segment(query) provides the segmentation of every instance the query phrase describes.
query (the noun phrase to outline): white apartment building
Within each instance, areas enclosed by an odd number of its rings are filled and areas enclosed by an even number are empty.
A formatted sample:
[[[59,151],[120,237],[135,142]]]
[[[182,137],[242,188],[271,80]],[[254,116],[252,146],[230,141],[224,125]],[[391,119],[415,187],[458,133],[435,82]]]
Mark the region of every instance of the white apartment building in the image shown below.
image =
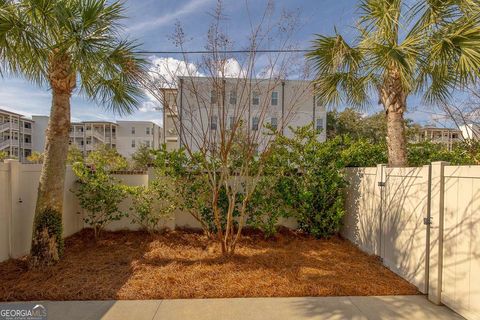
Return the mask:
[[[84,122],[72,122],[70,129],[70,144],[75,146],[86,154],[100,145],[108,145],[113,148],[116,148],[116,132],[118,125],[112,122],[94,121],[88,121]],[[43,152],[46,138],[46,130],[48,126],[49,116],[31,116],[34,123],[34,151]]]
[[[144,144],[154,149],[158,149],[162,140],[161,136],[162,132],[161,128],[153,122],[145,121],[119,121],[115,123],[106,121],[86,121],[82,122],[72,122],[70,130],[70,145],[74,145],[86,154],[94,150],[101,145],[107,145],[116,149],[122,155],[128,158],[135,152],[140,145]],[[33,138],[33,151],[43,152],[46,138],[46,131],[48,124],[49,116],[32,116],[34,133]]]
[[[419,129],[417,134],[412,137],[411,142],[419,142],[428,141],[445,145],[448,150],[451,150],[455,143],[462,141],[462,131],[458,129],[448,128],[439,128],[431,126],[427,126]]]
[[[321,132],[319,139],[324,142],[326,138],[326,109],[315,101],[312,84],[308,81],[288,80],[226,78],[221,85],[214,84],[213,79],[205,77],[178,77],[179,89],[163,89],[165,110],[163,122],[164,134],[164,142],[170,150],[187,145],[193,150],[197,150],[214,141],[222,126],[228,130],[240,118],[249,134],[258,137],[260,147],[267,141],[261,133],[266,128],[267,124],[287,136],[293,135],[290,127],[294,128],[311,124]]]
[[[6,152],[9,157],[17,158],[20,161],[24,162],[28,156],[32,153],[32,127],[33,121],[24,117],[23,115],[1,109],[0,110],[0,151]]]
[[[117,151],[122,155],[129,158],[142,144],[153,149],[158,149],[163,142],[162,139],[162,132],[161,127],[150,121],[117,121],[118,130],[117,139]]]
[[[463,138],[467,140],[480,140],[480,125],[476,123],[470,123],[459,126],[459,128],[461,131]]]

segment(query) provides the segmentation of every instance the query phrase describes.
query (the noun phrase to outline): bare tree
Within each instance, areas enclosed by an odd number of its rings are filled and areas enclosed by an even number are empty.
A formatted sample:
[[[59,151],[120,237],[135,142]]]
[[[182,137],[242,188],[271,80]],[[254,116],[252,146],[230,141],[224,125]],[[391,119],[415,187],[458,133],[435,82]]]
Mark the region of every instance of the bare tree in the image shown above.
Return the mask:
[[[474,85],[467,88],[465,92],[467,98],[463,99],[459,98],[455,101],[451,103],[444,103],[439,106],[439,108],[443,114],[437,115],[436,122],[449,126],[453,125],[462,131],[463,141],[462,146],[471,158],[478,164],[480,164],[480,88],[478,85]]]
[[[302,106],[308,105],[311,111],[313,98],[313,89],[311,85],[309,69],[302,56],[290,50],[296,48],[293,37],[299,25],[298,13],[276,12],[272,1],[268,2],[262,14],[256,18],[248,11],[248,1],[246,5],[249,31],[247,41],[242,50],[232,53],[235,44],[226,32],[228,19],[224,14],[223,4],[220,0],[211,15],[212,20],[207,33],[205,48],[206,53],[193,60],[186,49],[188,40],[181,25],[177,22],[172,40],[183,53],[181,61],[175,64],[167,63],[153,67],[151,74],[152,78],[145,81],[147,90],[159,103],[163,103],[164,115],[175,117],[174,126],[180,138],[180,145],[191,158],[199,159],[199,165],[206,176],[211,194],[211,204],[216,232],[215,236],[221,245],[222,254],[229,255],[234,253],[247,217],[247,206],[263,171],[265,160],[269,154],[271,143],[277,134],[286,134],[290,132],[288,126],[303,116]],[[225,213],[219,206],[219,199],[222,189],[228,196],[228,208]],[[264,48],[280,48],[279,52],[263,52]],[[174,95],[173,99],[166,99],[167,94]],[[234,217],[234,212],[238,212],[238,216]]]

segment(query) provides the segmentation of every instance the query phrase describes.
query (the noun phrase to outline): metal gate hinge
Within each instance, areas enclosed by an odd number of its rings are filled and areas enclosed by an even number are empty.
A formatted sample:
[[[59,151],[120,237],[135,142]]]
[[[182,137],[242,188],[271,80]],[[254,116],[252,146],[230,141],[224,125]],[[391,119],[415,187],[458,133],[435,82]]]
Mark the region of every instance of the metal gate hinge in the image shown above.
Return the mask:
[[[384,182],[380,182],[382,181],[378,182],[378,186],[381,187],[385,187],[386,183]]]
[[[428,217],[423,219],[424,221],[424,225],[432,225],[432,217]]]

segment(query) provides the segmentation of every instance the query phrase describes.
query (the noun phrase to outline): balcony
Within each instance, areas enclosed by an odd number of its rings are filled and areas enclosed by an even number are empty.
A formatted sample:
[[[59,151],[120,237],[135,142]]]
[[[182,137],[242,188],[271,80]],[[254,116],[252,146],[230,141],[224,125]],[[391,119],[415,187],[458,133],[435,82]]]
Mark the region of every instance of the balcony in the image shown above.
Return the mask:
[[[24,149],[32,149],[32,143],[28,142],[24,142],[22,146]]]
[[[103,132],[100,132],[96,130],[92,130],[92,136],[101,141],[101,142],[105,142],[105,136]]]
[[[22,133],[27,134],[31,135],[32,133],[32,129],[30,128],[25,128],[24,126],[23,131],[24,132]]]
[[[4,123],[0,124],[0,132],[2,132],[10,129],[10,122],[6,122],[8,123]]]
[[[7,139],[1,142],[0,143],[0,150],[3,149],[7,148],[11,146],[13,147],[17,147],[19,146],[19,142],[20,141],[11,139]]]

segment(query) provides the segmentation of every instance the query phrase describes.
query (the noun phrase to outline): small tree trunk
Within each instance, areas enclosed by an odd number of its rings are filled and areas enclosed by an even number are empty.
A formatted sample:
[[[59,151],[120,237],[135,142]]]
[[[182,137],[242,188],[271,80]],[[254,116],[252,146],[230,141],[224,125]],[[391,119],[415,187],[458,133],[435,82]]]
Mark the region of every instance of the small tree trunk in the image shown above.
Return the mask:
[[[407,155],[406,144],[405,125],[403,115],[406,110],[406,95],[403,88],[401,80],[400,73],[396,68],[392,67],[388,73],[388,77],[385,82],[384,86],[380,88],[380,98],[386,112],[387,122],[387,134],[388,156],[388,164],[392,167],[403,167],[407,165]]]
[[[44,158],[40,179],[33,228],[30,265],[32,267],[52,264],[59,260],[63,252],[62,218],[65,174],[69,140],[70,118],[70,99],[72,91],[75,86],[75,76],[70,67],[70,60],[67,55],[54,52],[50,57],[49,79],[52,91],[52,102],[50,118],[47,131]]]

